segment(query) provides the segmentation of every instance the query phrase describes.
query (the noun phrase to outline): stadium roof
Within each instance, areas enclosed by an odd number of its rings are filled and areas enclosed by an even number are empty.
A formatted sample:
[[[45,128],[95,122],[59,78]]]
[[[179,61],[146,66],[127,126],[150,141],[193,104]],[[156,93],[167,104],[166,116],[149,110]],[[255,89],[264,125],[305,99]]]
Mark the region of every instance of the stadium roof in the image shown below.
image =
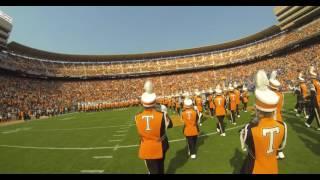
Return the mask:
[[[267,28],[259,32],[249,36],[236,40],[220,44],[195,48],[185,49],[170,51],[155,52],[151,53],[131,54],[106,55],[87,55],[65,54],[57,53],[45,51],[29,47],[18,43],[14,41],[8,44],[8,51],[13,51],[13,52],[32,57],[50,60],[56,60],[84,62],[105,61],[115,61],[136,60],[149,59],[171,57],[189,55],[209,52],[226,49],[232,48],[254,42],[281,32],[280,28],[275,25]]]

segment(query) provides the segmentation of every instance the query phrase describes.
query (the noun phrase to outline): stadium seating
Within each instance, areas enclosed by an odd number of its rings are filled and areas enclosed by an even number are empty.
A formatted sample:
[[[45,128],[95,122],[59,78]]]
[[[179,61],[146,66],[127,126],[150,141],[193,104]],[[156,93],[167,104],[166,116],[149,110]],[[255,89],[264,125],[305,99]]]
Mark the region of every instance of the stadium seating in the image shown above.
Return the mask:
[[[312,64],[319,68],[320,42],[314,43],[297,50],[287,50],[284,55],[270,56],[274,51],[285,47],[289,44],[303,40],[320,32],[320,20],[318,19],[298,29],[283,32],[256,42],[238,47],[197,55],[176,57],[151,60],[136,60],[125,62],[84,62],[80,63],[63,60],[54,61],[30,57],[13,51],[3,52],[0,57],[0,89],[0,113],[7,119],[14,119],[19,117],[19,112],[23,111],[33,117],[39,110],[43,114],[61,113],[77,109],[78,103],[99,102],[108,103],[137,100],[142,93],[144,82],[148,79],[152,80],[155,86],[156,95],[168,95],[183,91],[192,91],[196,89],[205,90],[227,80],[235,80],[247,83],[249,88],[253,86],[253,76],[259,68],[270,72],[276,68],[279,72],[279,78],[283,86],[283,90],[287,90],[287,80],[296,79],[299,70],[305,70]],[[137,74],[139,78],[127,78],[84,80],[78,80],[84,77],[118,76],[123,75]],[[8,75],[6,70],[39,77],[53,77],[61,79],[40,79]],[[143,73],[151,74],[147,77],[138,75]],[[179,70],[194,70],[188,71],[177,73]],[[79,78],[76,80],[68,79],[68,77]],[[158,71],[160,75],[150,75]],[[259,59],[259,58],[266,55],[267,58]]]

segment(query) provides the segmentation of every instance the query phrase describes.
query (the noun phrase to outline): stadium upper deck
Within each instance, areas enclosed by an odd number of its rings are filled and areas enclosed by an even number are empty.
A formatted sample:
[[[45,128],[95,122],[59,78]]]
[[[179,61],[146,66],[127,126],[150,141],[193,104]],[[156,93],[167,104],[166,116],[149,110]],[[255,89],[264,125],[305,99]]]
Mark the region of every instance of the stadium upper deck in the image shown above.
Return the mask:
[[[0,11],[0,49],[5,48],[6,48],[7,41],[9,37],[9,35],[12,29],[12,18],[6,14],[4,12]]]
[[[280,30],[280,27],[275,25],[253,35],[234,41],[216,45],[182,50],[140,54],[118,55],[80,55],[62,54],[44,51],[25,46],[15,42],[8,43],[8,49],[2,52],[2,56],[0,56],[0,68],[11,71],[15,71],[30,76],[56,78],[72,78],[79,79],[102,78],[137,77],[148,75],[152,75],[167,74],[179,72],[188,72],[196,70],[205,70],[223,67],[229,65],[250,62],[263,59],[263,58],[275,56],[283,51],[314,42],[319,42],[320,34],[320,20],[319,16],[310,16],[311,18],[304,18],[305,23],[290,29],[290,28]],[[283,10],[275,8],[275,14],[284,20],[281,14],[293,8],[282,8]],[[286,17],[292,20],[291,16]]]

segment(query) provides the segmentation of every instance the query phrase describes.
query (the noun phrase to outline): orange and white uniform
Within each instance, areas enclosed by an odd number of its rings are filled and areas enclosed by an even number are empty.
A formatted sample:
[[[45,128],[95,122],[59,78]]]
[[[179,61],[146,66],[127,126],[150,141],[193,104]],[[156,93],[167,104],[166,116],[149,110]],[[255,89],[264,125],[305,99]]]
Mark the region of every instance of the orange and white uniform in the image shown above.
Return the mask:
[[[283,93],[279,92],[280,91],[275,91],[275,92],[279,97],[279,101],[277,105],[276,114],[275,112],[276,117],[275,119],[279,121],[283,121],[282,114],[282,109],[284,101],[284,97]]]
[[[145,159],[143,160],[150,159],[159,159],[163,158],[164,151],[163,147],[163,143],[167,143],[169,142],[165,142],[166,138],[165,130],[166,126],[164,114],[154,109],[145,109],[144,111],[136,115],[135,120],[137,128],[138,133],[140,137],[139,159]]]
[[[235,100],[237,106],[238,105],[240,104],[240,91],[238,89],[234,89],[234,91],[233,91],[235,95],[236,100],[235,98],[236,102]]]
[[[199,130],[198,126],[197,121],[198,120],[197,113],[194,109],[190,108],[188,108],[182,112],[182,119],[184,122],[184,127],[183,132],[185,136],[197,136],[199,134]]]
[[[213,101],[213,95],[209,95],[208,99],[209,103],[209,108],[211,109],[215,109],[215,105]]]
[[[242,99],[243,103],[248,103],[249,99],[249,96],[247,91],[244,91],[242,94]]]
[[[217,95],[214,99],[214,103],[216,108],[215,109],[215,115],[218,116],[224,116],[226,113],[225,105],[226,101],[223,95]]]
[[[314,79],[313,78],[312,83],[315,88],[316,94],[316,99],[319,106],[320,104],[320,82],[318,80]]]
[[[228,95],[229,99],[229,108],[231,111],[235,111],[236,109],[236,108],[237,102],[236,104],[237,100],[237,97],[235,93],[231,92],[230,91]]]
[[[199,112],[201,113],[203,111],[202,104],[202,98],[198,96],[195,98],[195,103]]]
[[[307,95],[307,87],[305,83],[303,81],[301,84],[300,82],[300,86],[299,84],[300,88],[301,94],[304,100],[306,99]]]
[[[241,173],[264,174],[278,174],[277,151],[284,148],[286,142],[287,130],[285,123],[278,121],[276,121],[272,118],[263,118],[257,123],[250,123],[245,126],[244,133],[244,141],[247,146],[248,155],[245,161],[245,164],[240,171]]]

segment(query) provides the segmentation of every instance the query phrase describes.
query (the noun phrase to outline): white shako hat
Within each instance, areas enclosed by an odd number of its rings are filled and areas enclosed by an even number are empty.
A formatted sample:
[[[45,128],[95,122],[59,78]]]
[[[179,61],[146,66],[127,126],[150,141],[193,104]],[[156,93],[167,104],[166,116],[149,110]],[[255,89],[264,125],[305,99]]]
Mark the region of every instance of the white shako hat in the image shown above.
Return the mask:
[[[193,107],[193,103],[191,99],[190,100],[189,96],[186,96],[185,100],[184,101],[184,106],[187,107]]]
[[[201,94],[197,88],[195,91],[195,95],[198,96]]]
[[[247,91],[247,88],[244,83],[242,90],[245,91]]]
[[[222,90],[219,84],[218,84],[215,89],[215,91],[217,95],[221,95],[222,94]]]
[[[269,84],[269,81],[266,74],[264,70],[259,70],[257,73],[255,78],[256,88],[254,94],[255,92],[255,107],[259,110],[265,112],[272,112],[276,110],[278,102],[279,102],[279,98],[277,94],[268,88]]]
[[[182,96],[183,95],[183,91],[182,90],[179,92],[179,96]]]
[[[212,87],[210,87],[208,91],[208,93],[212,94],[214,92]]]
[[[304,82],[305,80],[303,77],[302,71],[301,73],[300,71],[298,78],[299,82]]]
[[[152,107],[156,105],[156,95],[153,91],[153,86],[152,82],[148,80],[148,81],[145,82],[144,87],[145,92],[142,94],[141,99],[142,105],[145,107]]]
[[[317,76],[317,72],[316,74],[314,66],[310,66],[309,73],[311,77],[312,78],[316,78]]]
[[[227,92],[228,90],[227,86],[226,88],[225,86],[223,89],[224,92]]]
[[[229,91],[233,91],[234,89],[231,83],[230,82],[228,89]]]
[[[189,100],[192,95],[191,93],[187,92],[186,91],[183,95],[185,100],[186,99],[189,98]]]
[[[233,85],[234,88],[237,88],[238,86],[236,80]]]
[[[278,90],[280,86],[280,82],[276,79],[277,73],[278,72],[274,70],[274,72],[273,70],[270,76],[269,82],[269,86],[270,88]]]

